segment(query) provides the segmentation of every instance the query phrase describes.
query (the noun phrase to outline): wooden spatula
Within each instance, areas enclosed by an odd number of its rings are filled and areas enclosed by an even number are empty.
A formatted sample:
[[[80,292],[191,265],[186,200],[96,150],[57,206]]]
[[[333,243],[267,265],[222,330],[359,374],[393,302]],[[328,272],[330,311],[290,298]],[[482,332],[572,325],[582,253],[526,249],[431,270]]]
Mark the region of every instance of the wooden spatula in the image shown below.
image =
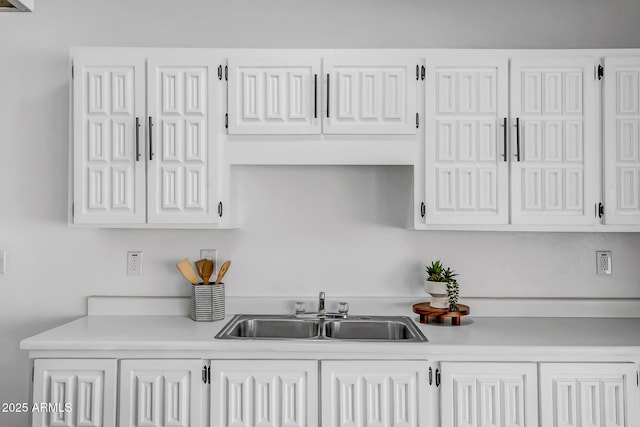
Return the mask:
[[[220,268],[218,275],[214,284],[218,284],[221,283],[222,279],[228,270],[231,263],[231,261],[227,259]]]
[[[192,264],[189,260],[185,258],[176,265],[178,269],[185,278],[193,284],[196,285],[198,284],[198,279],[195,271]]]

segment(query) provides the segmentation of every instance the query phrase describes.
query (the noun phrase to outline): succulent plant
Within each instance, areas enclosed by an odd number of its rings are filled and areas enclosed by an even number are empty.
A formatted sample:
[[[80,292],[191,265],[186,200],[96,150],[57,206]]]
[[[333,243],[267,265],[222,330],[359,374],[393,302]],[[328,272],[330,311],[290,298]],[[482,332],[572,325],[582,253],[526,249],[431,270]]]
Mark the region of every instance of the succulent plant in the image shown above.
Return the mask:
[[[459,311],[457,304],[459,296],[459,285],[456,279],[457,273],[449,267],[445,268],[442,264],[440,260],[432,261],[431,265],[426,265],[425,268],[427,281],[438,282],[443,282],[447,283],[447,291],[450,311]]]

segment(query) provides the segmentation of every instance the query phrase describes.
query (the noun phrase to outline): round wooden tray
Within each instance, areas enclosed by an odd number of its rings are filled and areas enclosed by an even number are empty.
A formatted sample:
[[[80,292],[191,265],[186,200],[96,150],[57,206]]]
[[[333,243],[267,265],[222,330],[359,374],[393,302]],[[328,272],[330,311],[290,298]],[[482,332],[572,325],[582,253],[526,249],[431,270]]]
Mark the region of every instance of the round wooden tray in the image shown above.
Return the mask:
[[[445,318],[451,318],[452,325],[460,325],[460,318],[470,313],[470,310],[468,306],[461,304],[457,304],[459,311],[455,312],[451,312],[447,309],[436,308],[432,308],[429,302],[422,303],[413,304],[413,312],[419,314],[421,323],[429,324],[429,317],[435,317],[437,323],[443,323]]]

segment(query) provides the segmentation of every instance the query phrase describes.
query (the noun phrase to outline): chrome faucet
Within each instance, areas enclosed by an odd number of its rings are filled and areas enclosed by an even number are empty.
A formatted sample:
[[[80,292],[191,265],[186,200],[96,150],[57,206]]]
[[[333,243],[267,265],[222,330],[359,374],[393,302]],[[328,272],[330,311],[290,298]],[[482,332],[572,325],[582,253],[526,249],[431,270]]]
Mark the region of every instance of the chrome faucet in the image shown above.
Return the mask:
[[[325,292],[320,292],[319,295],[318,313],[323,314],[325,313]]]

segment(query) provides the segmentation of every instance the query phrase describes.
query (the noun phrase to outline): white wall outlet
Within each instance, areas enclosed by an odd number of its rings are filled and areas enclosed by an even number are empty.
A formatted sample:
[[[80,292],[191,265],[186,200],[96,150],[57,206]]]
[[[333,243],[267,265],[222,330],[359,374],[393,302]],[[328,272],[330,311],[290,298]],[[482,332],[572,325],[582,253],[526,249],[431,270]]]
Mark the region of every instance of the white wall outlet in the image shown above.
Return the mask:
[[[6,266],[6,252],[4,249],[0,249],[0,274],[5,274]]]
[[[200,252],[200,259],[209,259],[213,260],[214,264],[214,269],[212,277],[212,281],[213,279],[214,281],[217,274],[218,269],[217,254],[217,250],[215,249],[201,249]]]
[[[611,251],[596,251],[597,271],[597,275],[612,275],[612,256]]]
[[[142,276],[142,251],[128,251],[127,254],[127,276]]]

